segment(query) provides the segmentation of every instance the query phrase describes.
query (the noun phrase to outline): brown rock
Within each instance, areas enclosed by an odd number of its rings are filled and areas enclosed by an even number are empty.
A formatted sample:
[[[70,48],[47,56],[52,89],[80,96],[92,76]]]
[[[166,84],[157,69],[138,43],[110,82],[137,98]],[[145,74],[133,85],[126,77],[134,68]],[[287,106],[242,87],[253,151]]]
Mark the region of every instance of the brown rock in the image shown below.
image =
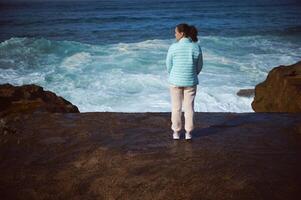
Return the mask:
[[[182,138],[178,141],[172,140],[170,125],[170,113],[92,113],[35,113],[28,115],[20,115],[18,121],[6,121],[1,124],[7,130],[4,134],[0,133],[0,199],[114,199],[131,200],[135,199],[152,200],[180,200],[184,199],[229,200],[255,200],[262,199],[295,200],[301,196],[300,184],[301,153],[301,114],[294,113],[195,113],[196,128],[193,133],[193,141],[186,141]]]
[[[269,73],[266,80],[256,86],[255,91],[255,97],[252,103],[252,107],[255,112],[301,112],[301,61],[289,66],[279,66],[272,69]]]
[[[54,93],[49,91],[44,91],[42,87],[33,84],[20,86],[14,86],[10,84],[4,84],[0,86],[0,116],[4,116],[10,114],[19,114],[37,112],[62,112],[64,113],[69,112],[74,113],[79,112],[78,108],[74,105],[73,105],[68,101],[63,98],[58,96]]]

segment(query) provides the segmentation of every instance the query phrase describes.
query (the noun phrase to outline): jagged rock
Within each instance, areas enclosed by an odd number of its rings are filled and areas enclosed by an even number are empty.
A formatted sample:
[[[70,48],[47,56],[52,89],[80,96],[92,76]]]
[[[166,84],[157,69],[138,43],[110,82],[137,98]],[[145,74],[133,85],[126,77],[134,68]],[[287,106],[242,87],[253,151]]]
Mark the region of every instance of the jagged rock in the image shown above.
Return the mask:
[[[252,103],[252,107],[255,112],[301,112],[301,61],[289,66],[279,66],[272,69],[269,73],[266,80],[255,87],[255,95],[254,99]]]
[[[28,113],[39,112],[50,112],[54,113],[58,112],[65,113],[69,112],[72,113],[77,113],[79,112],[78,108],[70,103],[70,102],[50,91],[44,91],[42,87],[33,84],[18,86],[14,86],[10,84],[2,84],[0,87],[0,116],[4,116],[8,115]]]

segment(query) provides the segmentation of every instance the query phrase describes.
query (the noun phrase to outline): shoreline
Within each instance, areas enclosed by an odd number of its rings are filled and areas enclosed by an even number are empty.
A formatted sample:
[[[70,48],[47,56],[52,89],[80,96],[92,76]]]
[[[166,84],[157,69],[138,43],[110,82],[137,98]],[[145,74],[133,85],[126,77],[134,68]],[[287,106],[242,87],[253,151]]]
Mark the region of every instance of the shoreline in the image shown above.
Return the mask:
[[[301,178],[300,174],[301,162],[301,135],[300,72],[300,62],[291,66],[280,66],[271,71],[266,81],[257,85],[252,106],[255,112],[238,113],[234,112],[194,112],[195,127],[192,133],[192,140],[184,140],[184,129],[181,130],[181,137],[179,141],[172,139],[171,120],[171,112],[80,112],[77,107],[70,102],[50,91],[44,91],[42,87],[35,85],[29,85],[17,87],[7,84],[1,85],[0,96],[0,170],[1,174],[0,185],[0,196],[5,199],[139,199],[147,200],[158,199],[166,200],[185,199],[224,199],[241,200],[276,199],[293,200],[301,196]]]

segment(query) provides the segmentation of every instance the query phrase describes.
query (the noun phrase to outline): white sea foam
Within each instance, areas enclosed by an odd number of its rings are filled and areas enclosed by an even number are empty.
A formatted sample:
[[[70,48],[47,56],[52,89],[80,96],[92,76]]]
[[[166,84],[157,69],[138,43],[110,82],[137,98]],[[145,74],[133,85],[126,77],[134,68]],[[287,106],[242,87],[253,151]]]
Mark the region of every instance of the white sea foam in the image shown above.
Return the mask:
[[[121,43],[105,45],[98,45],[84,44],[72,41],[52,41],[42,38],[12,38],[0,44],[0,83],[10,83],[19,85],[33,83],[43,86],[47,90],[53,91],[78,106],[81,112],[103,111],[126,112],[170,112],[170,98],[165,59],[168,47],[175,40],[148,40],[136,43]],[[301,48],[294,43],[286,42],[281,38],[265,36],[225,37],[208,36],[202,38],[200,43],[204,56],[204,65],[203,70],[199,76],[199,82],[195,104],[195,110],[203,112],[252,112],[251,103],[253,97],[240,97],[236,95],[237,91],[244,88],[252,88],[257,84],[265,79],[268,72],[274,67],[282,64],[287,65],[300,60]]]
[[[76,53],[73,55],[64,59],[61,65],[64,66],[74,68],[79,67],[84,65],[88,65],[91,60],[91,55],[89,53],[85,52],[79,52],[81,53]]]

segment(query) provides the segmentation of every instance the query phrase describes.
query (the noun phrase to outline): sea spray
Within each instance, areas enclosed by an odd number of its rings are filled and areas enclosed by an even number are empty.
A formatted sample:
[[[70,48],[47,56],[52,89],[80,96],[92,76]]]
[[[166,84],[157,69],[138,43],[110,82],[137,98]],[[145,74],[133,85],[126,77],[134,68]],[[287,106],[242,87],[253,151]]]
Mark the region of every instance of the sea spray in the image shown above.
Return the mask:
[[[17,85],[34,83],[54,92],[70,101],[77,106],[81,112],[103,111],[126,112],[170,112],[170,97],[167,79],[167,73],[165,65],[165,59],[168,48],[174,39],[165,40],[157,39],[133,43],[120,43],[99,45],[63,40],[49,40],[45,38],[15,37],[0,43],[0,83],[9,83]],[[204,60],[204,67],[199,76],[199,82],[195,104],[195,110],[202,112],[253,112],[251,107],[252,97],[240,97],[236,95],[237,91],[244,88],[252,88],[257,84],[264,80],[269,70],[278,65],[294,63],[301,54],[301,50],[298,43],[289,42],[278,36],[249,36],[235,37],[203,36],[199,42],[203,50]]]

